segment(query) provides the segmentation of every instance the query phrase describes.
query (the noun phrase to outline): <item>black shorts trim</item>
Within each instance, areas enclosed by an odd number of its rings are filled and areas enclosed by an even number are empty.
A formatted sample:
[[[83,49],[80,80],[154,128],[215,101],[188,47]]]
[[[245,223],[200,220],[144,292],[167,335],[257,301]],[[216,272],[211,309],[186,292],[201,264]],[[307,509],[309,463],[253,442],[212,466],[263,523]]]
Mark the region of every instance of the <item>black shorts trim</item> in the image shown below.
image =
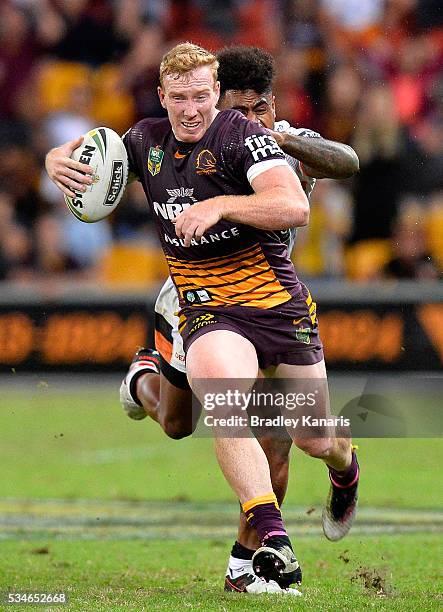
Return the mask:
[[[171,344],[173,343],[172,328],[170,324],[165,318],[164,316],[156,312],[155,313],[155,329],[163,335]]]
[[[160,368],[162,373],[165,377],[170,383],[178,388],[185,390],[189,390],[190,388],[187,378],[186,374],[177,370],[173,367],[160,355]]]

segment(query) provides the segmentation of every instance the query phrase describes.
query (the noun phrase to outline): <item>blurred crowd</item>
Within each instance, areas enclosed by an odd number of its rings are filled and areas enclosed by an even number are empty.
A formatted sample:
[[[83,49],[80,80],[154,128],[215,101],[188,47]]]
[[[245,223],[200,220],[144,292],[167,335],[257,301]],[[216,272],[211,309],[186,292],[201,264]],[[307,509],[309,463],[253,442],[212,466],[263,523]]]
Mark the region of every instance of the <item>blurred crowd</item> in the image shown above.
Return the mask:
[[[443,6],[441,0],[0,0],[0,280],[25,280],[40,278],[80,278],[113,283],[127,282],[144,285],[167,274],[141,187],[132,184],[111,219],[91,225],[79,223],[65,208],[61,194],[47,179],[43,170],[45,151],[99,125],[107,125],[121,134],[140,117],[163,115],[156,93],[158,66],[164,52],[178,41],[191,40],[215,51],[228,43],[261,46],[274,53],[277,64],[276,97],[278,118],[319,131],[324,137],[351,144],[359,154],[361,169],[359,175],[347,181],[319,180],[312,196],[310,226],[300,231],[293,261],[302,276],[333,277],[366,280],[385,278],[440,279],[443,260]]]

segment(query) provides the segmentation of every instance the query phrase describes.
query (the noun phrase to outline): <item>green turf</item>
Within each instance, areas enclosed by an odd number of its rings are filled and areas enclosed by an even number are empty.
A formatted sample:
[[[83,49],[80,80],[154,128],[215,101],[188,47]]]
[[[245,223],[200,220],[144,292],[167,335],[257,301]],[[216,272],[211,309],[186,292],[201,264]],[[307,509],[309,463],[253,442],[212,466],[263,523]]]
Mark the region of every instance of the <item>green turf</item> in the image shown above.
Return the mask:
[[[320,539],[301,539],[297,547],[299,557],[303,560],[305,576],[304,597],[288,600],[279,596],[248,596],[222,593],[222,577],[230,542],[216,539],[203,541],[123,541],[88,542],[43,540],[31,543],[3,542],[0,573],[3,590],[52,591],[65,591],[71,600],[68,609],[77,610],[204,610],[357,610],[366,609],[389,610],[441,610],[442,599],[438,592],[438,569],[435,563],[437,544],[433,537],[424,535],[399,536],[360,538],[350,536],[345,542],[332,544]]]
[[[363,474],[360,498],[361,515],[352,536],[337,544],[326,542],[319,532],[320,510],[328,487],[324,465],[294,450],[289,491],[286,502],[288,522],[305,573],[303,600],[224,595],[221,590],[223,573],[235,531],[237,508],[234,496],[220,474],[209,439],[168,440],[153,422],[131,422],[121,411],[115,390],[59,390],[43,384],[33,389],[3,391],[0,402],[0,590],[67,590],[73,610],[288,610],[292,609],[311,610],[441,610],[438,579],[442,497],[435,473],[443,458],[440,440],[361,440],[359,454]]]
[[[126,417],[119,406],[116,392],[87,391],[75,393],[55,391],[48,387],[36,388],[32,391],[19,393],[6,390],[0,401],[0,427],[2,442],[0,447],[0,488],[2,497],[37,497],[141,499],[208,501],[232,500],[233,496],[222,476],[215,460],[211,440],[203,439],[168,440],[155,423],[149,421],[135,422]],[[443,463],[443,446],[438,439],[415,440],[411,439],[366,439],[359,442],[359,457],[362,468],[361,500],[365,505],[410,508],[441,508],[443,499],[441,488],[435,483],[436,467]],[[324,465],[295,449],[292,454],[291,480],[286,502],[300,505],[315,505],[323,502],[327,481]]]

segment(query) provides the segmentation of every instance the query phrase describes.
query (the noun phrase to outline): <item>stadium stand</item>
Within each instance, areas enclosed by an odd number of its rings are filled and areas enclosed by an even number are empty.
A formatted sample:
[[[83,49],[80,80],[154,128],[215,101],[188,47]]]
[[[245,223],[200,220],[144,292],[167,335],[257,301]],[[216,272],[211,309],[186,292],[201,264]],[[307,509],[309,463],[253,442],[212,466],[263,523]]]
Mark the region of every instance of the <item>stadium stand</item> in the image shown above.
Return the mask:
[[[441,278],[443,221],[442,202],[443,182],[443,16],[436,3],[420,0],[360,1],[356,12],[355,3],[336,0],[166,0],[150,2],[87,0],[73,3],[66,0],[1,0],[0,5],[0,202],[1,225],[0,278],[8,280],[70,276],[74,273],[116,283],[121,274],[105,272],[100,262],[111,262],[125,276],[121,266],[114,264],[119,252],[134,248],[139,254],[140,226],[149,238],[149,260],[152,256],[152,231],[149,213],[130,191],[114,216],[100,231],[92,226],[87,229],[102,247],[92,256],[79,261],[66,247],[71,224],[67,223],[62,198],[48,187],[41,170],[45,151],[71,130],[102,124],[123,132],[141,116],[162,115],[156,95],[156,71],[162,53],[178,39],[189,38],[214,50],[225,44],[260,44],[274,53],[278,68],[276,92],[278,116],[294,124],[315,129],[327,137],[352,144],[361,158],[361,173],[351,180],[320,188],[312,207],[318,207],[310,227],[300,233],[297,263],[308,276],[358,279],[383,278],[395,245],[396,227],[405,221],[404,203],[415,197],[420,206],[422,252],[433,259],[434,278]],[[39,243],[51,230],[59,238],[52,240],[50,257]],[[136,274],[140,282],[158,281],[159,263],[154,275]],[[144,269],[148,261],[144,252],[135,268]],[[162,255],[155,250],[154,261],[162,261]]]

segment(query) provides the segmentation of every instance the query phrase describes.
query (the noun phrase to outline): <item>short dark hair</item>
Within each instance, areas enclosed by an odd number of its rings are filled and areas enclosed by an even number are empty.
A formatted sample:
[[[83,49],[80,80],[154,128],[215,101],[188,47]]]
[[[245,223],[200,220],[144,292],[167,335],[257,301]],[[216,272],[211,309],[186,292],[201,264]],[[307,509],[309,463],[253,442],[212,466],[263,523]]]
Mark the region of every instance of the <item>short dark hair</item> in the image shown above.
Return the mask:
[[[217,53],[217,58],[219,62],[218,77],[220,84],[220,92],[221,96],[228,90],[252,90],[259,94],[269,94],[272,90],[272,86],[275,74],[275,64],[273,56],[263,49],[257,47],[235,46],[225,48]]]

